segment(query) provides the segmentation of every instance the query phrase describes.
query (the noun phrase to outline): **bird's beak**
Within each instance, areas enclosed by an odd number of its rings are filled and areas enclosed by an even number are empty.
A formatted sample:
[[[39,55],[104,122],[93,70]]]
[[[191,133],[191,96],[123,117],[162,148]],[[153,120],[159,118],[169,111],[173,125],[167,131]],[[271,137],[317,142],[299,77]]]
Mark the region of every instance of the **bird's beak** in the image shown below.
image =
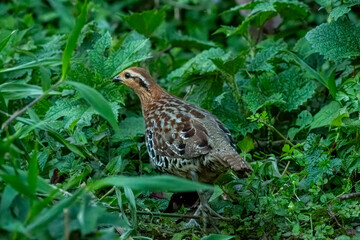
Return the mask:
[[[116,76],[112,79],[112,82],[122,82],[121,77],[120,79],[120,74]]]

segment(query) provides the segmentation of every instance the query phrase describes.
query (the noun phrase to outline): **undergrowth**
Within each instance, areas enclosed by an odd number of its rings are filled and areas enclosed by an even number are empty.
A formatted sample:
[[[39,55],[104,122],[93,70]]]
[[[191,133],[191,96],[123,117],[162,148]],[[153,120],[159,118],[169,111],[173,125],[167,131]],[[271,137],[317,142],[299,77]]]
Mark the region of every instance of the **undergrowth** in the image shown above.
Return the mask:
[[[78,1],[14,1],[0,3],[0,118],[1,125],[0,154],[0,239],[7,239],[303,239],[360,239],[360,149],[360,86],[359,59],[360,53],[359,0],[293,0],[217,1],[195,0],[169,1]],[[144,66],[165,90],[215,114],[231,130],[241,154],[255,169],[248,178],[239,179],[230,171],[222,175],[213,187],[169,176],[162,176],[151,167],[144,143],[144,124],[138,98],[127,88],[111,82],[113,76],[129,66]],[[185,227],[191,205],[182,200],[173,213],[167,213],[172,192],[191,192],[201,188],[215,190],[209,202],[215,210],[231,221],[217,221],[219,232]]]

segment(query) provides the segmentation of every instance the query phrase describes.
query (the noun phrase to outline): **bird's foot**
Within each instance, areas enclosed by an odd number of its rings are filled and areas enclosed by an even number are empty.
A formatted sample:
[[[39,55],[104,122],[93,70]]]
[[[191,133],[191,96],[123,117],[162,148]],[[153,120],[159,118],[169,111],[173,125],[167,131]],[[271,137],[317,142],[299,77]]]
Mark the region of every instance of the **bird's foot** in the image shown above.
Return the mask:
[[[190,219],[190,221],[189,221],[185,224],[186,228],[201,228],[201,225],[194,219]]]
[[[207,204],[200,204],[198,208],[194,214],[194,216],[202,216],[202,226],[204,231],[206,232],[206,228],[209,224],[210,225],[218,232],[220,232],[218,228],[215,223],[216,222],[214,218],[222,220],[226,220],[227,219],[216,212]],[[196,219],[191,219],[190,221],[186,223],[186,227],[191,228],[201,228],[201,226]]]
[[[200,210],[204,217],[210,218],[210,219],[214,217],[218,218],[222,220],[226,220],[226,218],[222,216],[211,208],[209,205],[210,204],[200,204],[199,208],[201,208]]]

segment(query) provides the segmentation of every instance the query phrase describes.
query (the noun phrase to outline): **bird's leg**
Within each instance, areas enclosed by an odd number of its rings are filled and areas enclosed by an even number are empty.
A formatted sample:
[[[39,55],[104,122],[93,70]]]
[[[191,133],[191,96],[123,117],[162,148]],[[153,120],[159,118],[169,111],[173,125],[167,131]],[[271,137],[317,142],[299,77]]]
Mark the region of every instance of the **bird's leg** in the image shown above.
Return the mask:
[[[208,202],[213,192],[214,191],[203,191],[202,190],[198,191],[198,192],[200,200],[200,205],[202,208],[202,210],[201,211],[206,213],[209,216],[217,217],[221,219],[226,219],[211,208]]]
[[[207,191],[199,190],[198,193],[200,200],[200,204],[195,214],[197,216],[201,213],[203,217],[204,227],[205,230],[207,223],[210,223],[217,231],[217,228],[214,223],[214,222],[211,217],[218,217],[221,219],[225,219],[224,217],[214,211],[210,206],[208,202],[208,201],[211,196],[213,192],[214,191]],[[192,180],[197,182],[198,180],[198,176],[196,172],[192,171],[191,174]],[[192,220],[196,222],[193,218]]]
[[[200,224],[194,219],[189,219],[191,220],[186,223],[186,227],[194,228],[195,227],[199,227],[200,229]],[[199,216],[200,214],[200,208],[197,208],[197,209],[194,214],[194,216]]]

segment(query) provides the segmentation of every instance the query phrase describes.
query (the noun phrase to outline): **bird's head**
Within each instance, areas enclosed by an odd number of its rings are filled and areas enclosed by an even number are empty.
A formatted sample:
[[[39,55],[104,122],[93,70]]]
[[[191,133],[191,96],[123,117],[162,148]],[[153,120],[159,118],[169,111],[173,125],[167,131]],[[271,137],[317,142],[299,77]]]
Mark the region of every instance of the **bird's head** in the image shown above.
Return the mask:
[[[154,82],[154,81],[151,76],[145,69],[138,67],[132,67],[122,71],[121,73],[114,77],[112,81],[115,82],[119,82],[124,84],[131,88],[140,98],[142,100],[149,100],[156,97],[158,94],[162,92],[162,90],[160,86]]]

